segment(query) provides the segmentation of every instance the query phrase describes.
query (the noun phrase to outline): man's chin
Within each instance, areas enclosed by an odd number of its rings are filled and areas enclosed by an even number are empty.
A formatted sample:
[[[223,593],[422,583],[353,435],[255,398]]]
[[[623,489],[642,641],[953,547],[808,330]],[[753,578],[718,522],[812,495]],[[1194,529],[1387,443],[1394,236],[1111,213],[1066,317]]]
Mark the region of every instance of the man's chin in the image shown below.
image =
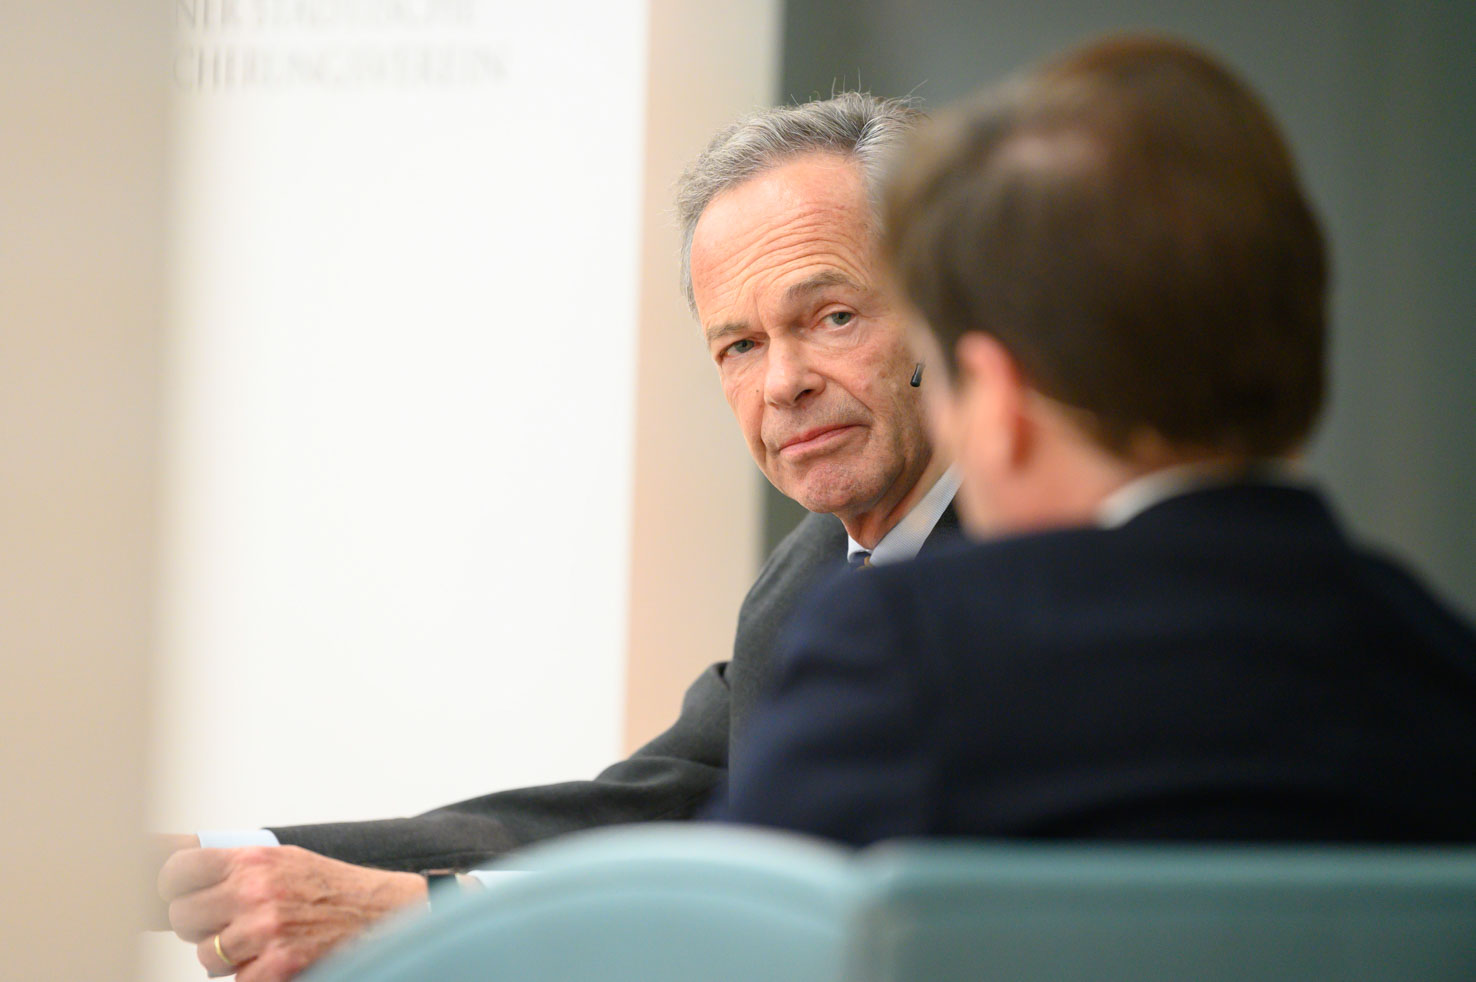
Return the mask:
[[[775,483],[779,490],[811,512],[844,515],[852,513],[877,496],[855,479],[847,480],[818,480],[812,475],[809,480],[787,486]]]

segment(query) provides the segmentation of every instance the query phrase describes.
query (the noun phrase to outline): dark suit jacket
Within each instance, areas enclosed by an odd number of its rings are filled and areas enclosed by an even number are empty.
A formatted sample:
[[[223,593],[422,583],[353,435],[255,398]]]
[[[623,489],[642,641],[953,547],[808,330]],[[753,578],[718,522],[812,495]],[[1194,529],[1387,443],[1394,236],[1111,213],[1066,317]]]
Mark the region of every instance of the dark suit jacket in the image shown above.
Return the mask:
[[[732,660],[709,667],[687,690],[678,721],[634,754],[589,780],[497,792],[408,818],[272,828],[280,841],[354,863],[400,870],[471,867],[510,849],[548,837],[597,826],[652,820],[688,819],[696,814],[725,776],[730,749],[741,746],[745,718],[769,678],[778,632],[801,597],[834,570],[844,568],[846,532],[834,516],[811,514],[770,555],[740,608]],[[957,537],[957,518],[948,510],[924,548],[928,551]],[[490,747],[488,753],[516,753],[516,748]]]
[[[813,833],[857,844],[898,836],[1007,836],[1067,838],[1435,841],[1476,839],[1476,636],[1408,574],[1349,545],[1318,496],[1286,487],[1240,486],[1198,492],[1162,502],[1116,530],[1076,529],[969,546],[911,564],[852,573],[802,607],[782,645],[774,693],[753,718],[751,735],[732,757],[730,797],[717,817]]]

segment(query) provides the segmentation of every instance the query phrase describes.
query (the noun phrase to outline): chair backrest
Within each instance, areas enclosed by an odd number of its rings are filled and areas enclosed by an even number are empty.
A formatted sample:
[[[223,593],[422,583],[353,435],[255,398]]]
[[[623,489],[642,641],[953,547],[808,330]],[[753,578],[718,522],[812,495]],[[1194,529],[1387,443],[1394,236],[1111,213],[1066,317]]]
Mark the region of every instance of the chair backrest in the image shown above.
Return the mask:
[[[868,850],[855,862],[859,893],[850,935],[846,977],[853,982],[1060,982],[1064,980],[1155,982],[1451,982],[1476,980],[1476,849],[1051,846],[1038,844],[890,843]]]
[[[748,830],[687,824],[632,827],[585,833],[516,854],[510,863],[533,874],[500,881],[482,895],[470,894],[430,916],[412,915],[311,971],[303,982],[672,982],[831,982],[838,981],[850,880],[849,853],[810,840]]]

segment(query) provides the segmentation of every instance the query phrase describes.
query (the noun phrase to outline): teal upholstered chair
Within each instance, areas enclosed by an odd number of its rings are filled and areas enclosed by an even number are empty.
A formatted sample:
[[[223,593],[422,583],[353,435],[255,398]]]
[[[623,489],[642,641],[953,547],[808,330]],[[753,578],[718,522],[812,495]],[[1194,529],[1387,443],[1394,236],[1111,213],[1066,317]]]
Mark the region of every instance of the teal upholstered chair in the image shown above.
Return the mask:
[[[304,982],[670,982],[827,982],[838,979],[849,880],[848,853],[810,840],[746,830],[685,824],[631,827],[586,833],[517,853],[506,865],[532,874],[498,882],[484,894],[469,894],[431,915],[415,914],[305,975]]]
[[[892,843],[853,854],[805,839],[750,830],[670,824],[592,832],[516,854],[509,865],[534,871],[429,916],[415,916],[309,973],[310,982],[826,982],[1064,982],[1068,980],[1159,982],[1445,982],[1476,980],[1476,850],[1069,846],[1042,844]]]
[[[1063,847],[1044,844],[897,844],[873,847],[858,862],[860,902],[852,926],[848,978],[854,982],[1062,982],[1068,980],[1155,982],[1375,982],[1448,982],[1476,980],[1476,850],[1119,847]]]

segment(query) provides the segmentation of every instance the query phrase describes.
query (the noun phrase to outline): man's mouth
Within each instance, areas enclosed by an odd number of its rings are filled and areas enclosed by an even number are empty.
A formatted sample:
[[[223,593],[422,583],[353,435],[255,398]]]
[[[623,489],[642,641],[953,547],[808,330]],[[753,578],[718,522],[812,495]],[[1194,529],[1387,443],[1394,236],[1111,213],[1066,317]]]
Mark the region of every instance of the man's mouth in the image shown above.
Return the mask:
[[[837,441],[856,428],[854,424],[834,424],[812,428],[792,436],[780,446],[778,454],[789,457],[797,456],[813,451],[823,449],[833,442]]]

